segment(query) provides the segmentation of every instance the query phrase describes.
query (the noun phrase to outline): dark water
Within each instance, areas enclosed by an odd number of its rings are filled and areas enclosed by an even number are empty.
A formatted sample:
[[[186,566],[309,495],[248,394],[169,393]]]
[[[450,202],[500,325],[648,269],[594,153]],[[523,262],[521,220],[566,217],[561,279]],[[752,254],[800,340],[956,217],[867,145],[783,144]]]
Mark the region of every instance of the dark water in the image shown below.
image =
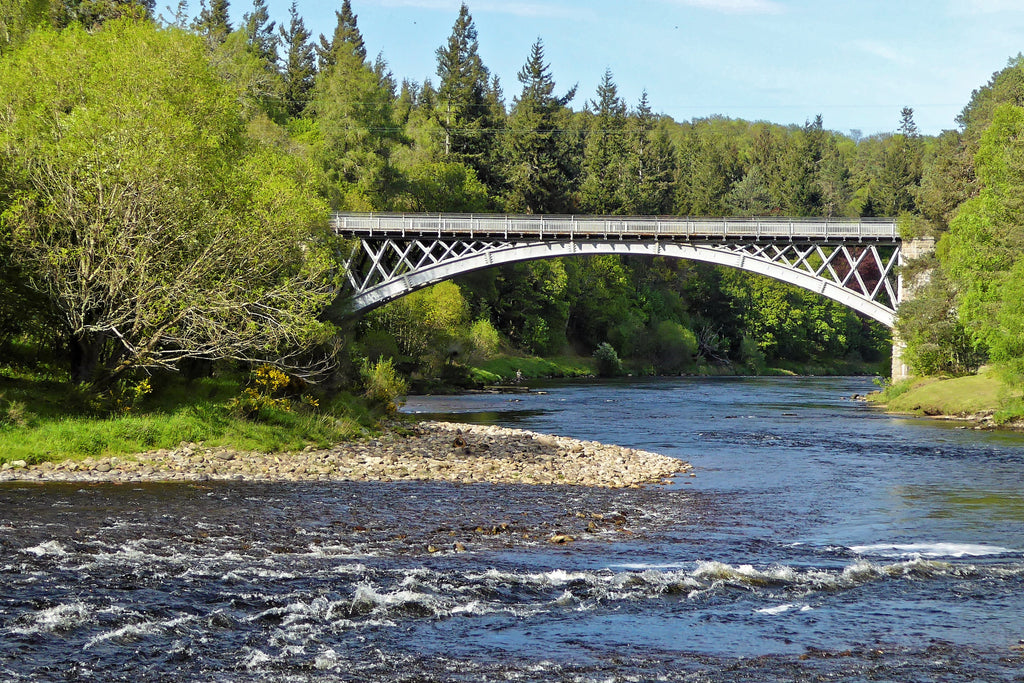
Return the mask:
[[[1024,437],[885,416],[842,397],[873,388],[862,379],[681,379],[606,385],[552,387],[543,395],[411,399],[406,410],[516,426],[659,451],[694,463],[697,476],[666,487],[620,491],[551,487],[429,484],[0,485],[0,680],[447,681],[749,681],[794,680],[1024,681]],[[554,533],[569,533],[578,540],[562,547],[546,541]]]

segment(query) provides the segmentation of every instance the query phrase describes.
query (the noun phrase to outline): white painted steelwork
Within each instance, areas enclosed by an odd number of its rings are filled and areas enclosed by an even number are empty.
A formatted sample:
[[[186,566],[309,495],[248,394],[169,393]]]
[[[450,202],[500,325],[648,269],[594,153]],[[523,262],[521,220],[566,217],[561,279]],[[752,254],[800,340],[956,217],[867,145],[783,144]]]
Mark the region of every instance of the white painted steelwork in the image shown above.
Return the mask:
[[[348,262],[349,310],[354,313],[370,309],[415,290],[464,273],[503,264],[542,258],[603,254],[646,255],[689,259],[724,265],[765,275],[821,294],[892,327],[899,302],[898,274],[901,243],[894,219],[691,218],[653,217],[421,214],[338,214],[332,217],[337,234],[359,239],[359,247]]]

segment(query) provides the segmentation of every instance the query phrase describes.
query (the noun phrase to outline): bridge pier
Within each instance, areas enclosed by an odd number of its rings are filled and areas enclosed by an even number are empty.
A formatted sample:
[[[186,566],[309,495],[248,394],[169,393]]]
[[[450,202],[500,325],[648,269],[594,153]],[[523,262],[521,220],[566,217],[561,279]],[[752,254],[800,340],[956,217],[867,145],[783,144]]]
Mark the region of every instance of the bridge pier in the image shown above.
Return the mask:
[[[899,266],[903,268],[908,262],[934,254],[936,240],[932,235],[903,240]],[[893,327],[892,338],[892,352],[891,381],[895,382],[907,379],[911,376],[908,365],[904,362],[904,356],[906,344],[899,336],[897,330]],[[901,271],[898,276],[898,294],[900,304],[913,299],[917,292],[930,281],[930,271],[925,271],[912,278],[905,278]]]

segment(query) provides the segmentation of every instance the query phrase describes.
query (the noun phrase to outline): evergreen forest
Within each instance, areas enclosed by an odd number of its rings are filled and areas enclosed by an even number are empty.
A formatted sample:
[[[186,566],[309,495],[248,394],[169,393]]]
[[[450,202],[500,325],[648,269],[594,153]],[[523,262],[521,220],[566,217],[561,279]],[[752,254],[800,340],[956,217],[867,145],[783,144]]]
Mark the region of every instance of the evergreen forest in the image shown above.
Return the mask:
[[[482,271],[411,294],[351,322],[328,314],[344,276],[343,256],[350,248],[327,231],[330,211],[470,212],[722,216],[898,216],[903,235],[935,237],[936,253],[906,266],[905,276],[918,278],[920,296],[899,311],[898,332],[907,343],[906,358],[915,374],[968,374],[991,362],[1019,385],[1024,374],[1024,56],[1017,56],[972,94],[954,128],[934,137],[918,133],[911,107],[893,112],[893,133],[869,136],[834,132],[812,111],[802,126],[716,117],[680,122],[660,114],[647,96],[624,102],[611,71],[596,66],[594,93],[558,81],[540,38],[532,45],[514,82],[504,83],[483,64],[471,10],[463,4],[421,80],[398,79],[364,41],[351,0],[341,0],[332,32],[314,36],[292,2],[287,23],[272,23],[265,0],[254,0],[237,26],[230,22],[228,0],[207,0],[193,17],[183,1],[172,18],[157,13],[151,0],[1,0],[0,21],[0,358],[49,368],[54,377],[107,392],[118,402],[156,372],[203,375],[220,363],[273,366],[301,382],[371,386],[385,370],[420,381],[441,377],[456,383],[473,380],[469,369],[507,355],[594,357],[602,374],[763,373],[774,369],[885,372],[891,332],[837,303],[780,282],[717,266],[670,259],[608,256],[533,261]]]

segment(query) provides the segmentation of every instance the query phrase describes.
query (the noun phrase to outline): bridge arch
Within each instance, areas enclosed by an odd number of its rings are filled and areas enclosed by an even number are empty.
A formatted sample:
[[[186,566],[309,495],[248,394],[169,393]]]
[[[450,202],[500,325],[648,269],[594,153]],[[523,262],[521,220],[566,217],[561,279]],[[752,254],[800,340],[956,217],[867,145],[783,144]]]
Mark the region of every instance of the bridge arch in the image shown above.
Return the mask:
[[[759,274],[820,294],[893,328],[900,292],[897,270],[901,244],[894,221],[850,219],[708,219],[633,217],[470,216],[438,214],[335,214],[335,232],[360,239],[360,247],[347,264],[349,284],[347,308],[350,315],[366,311],[424,287],[467,273],[500,265],[547,258],[606,254],[660,256],[713,263]]]
[[[546,258],[608,254],[659,256],[698,261],[727,266],[770,277],[814,292],[843,304],[891,328],[895,320],[895,311],[854,291],[808,273],[778,265],[773,262],[704,245],[680,243],[665,243],[590,242],[586,243],[551,243],[511,244],[453,262],[443,262],[420,268],[413,272],[376,286],[352,298],[353,311],[366,311],[415,291],[462,274],[501,265]]]

